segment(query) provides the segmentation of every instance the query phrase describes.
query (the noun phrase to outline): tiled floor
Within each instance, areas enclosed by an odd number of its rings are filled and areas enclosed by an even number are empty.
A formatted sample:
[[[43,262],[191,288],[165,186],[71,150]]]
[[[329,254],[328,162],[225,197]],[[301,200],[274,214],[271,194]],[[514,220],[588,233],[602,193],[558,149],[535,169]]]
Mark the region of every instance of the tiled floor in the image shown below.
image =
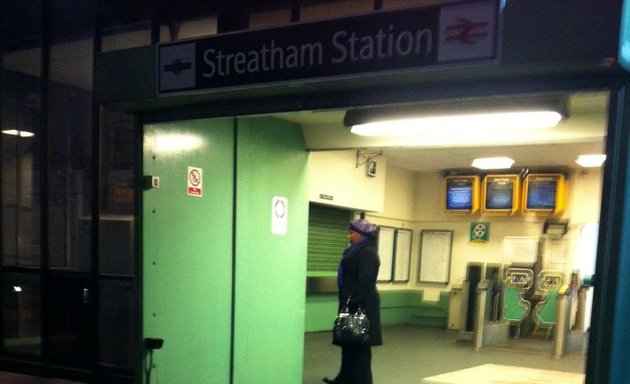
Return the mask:
[[[585,357],[570,355],[555,360],[552,356],[552,341],[536,340],[522,340],[504,348],[489,348],[476,352],[471,342],[457,342],[457,332],[443,330],[412,327],[393,327],[384,329],[384,345],[373,348],[373,375],[375,384],[420,384],[424,378],[487,364],[494,364],[583,374],[585,367]],[[322,384],[323,376],[334,377],[339,367],[340,355],[339,348],[330,344],[331,335],[327,332],[306,334],[305,342],[304,384]],[[505,380],[494,383],[513,383]],[[465,384],[479,384],[470,380]],[[526,382],[516,381],[520,384]]]
[[[552,383],[555,384],[584,384],[584,374],[568,372],[556,371],[492,364],[485,364],[475,367],[456,371],[423,379],[422,384],[465,384],[469,383],[484,384],[511,383],[544,384]]]
[[[519,340],[504,348],[488,348],[475,352],[471,342],[458,342],[456,332],[437,329],[406,326],[384,328],[384,345],[373,348],[373,375],[375,384],[419,384],[426,378],[452,373],[449,377],[456,376],[455,371],[477,367],[487,364],[548,370],[553,372],[542,372],[545,383],[565,383],[553,380],[559,377],[573,377],[562,373],[584,374],[585,357],[572,355],[556,359],[552,357],[552,342],[542,340]],[[305,334],[304,371],[303,384],[322,384],[323,376],[334,377],[339,367],[340,349],[330,344],[331,336],[329,332]],[[0,384],[81,384],[65,380],[39,378],[0,372]],[[524,381],[498,381],[500,377],[494,377],[492,382],[507,383],[517,382],[524,383]],[[468,375],[465,384],[479,384],[485,381],[472,381]],[[299,383],[281,383],[285,384],[301,384]]]

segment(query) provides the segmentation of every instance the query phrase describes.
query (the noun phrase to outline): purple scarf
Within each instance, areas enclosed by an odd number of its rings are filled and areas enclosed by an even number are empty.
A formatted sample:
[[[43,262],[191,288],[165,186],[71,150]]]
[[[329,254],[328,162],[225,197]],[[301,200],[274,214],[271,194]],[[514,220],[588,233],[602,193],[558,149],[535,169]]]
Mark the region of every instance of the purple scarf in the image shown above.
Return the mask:
[[[342,257],[342,259],[339,264],[338,269],[338,273],[337,277],[338,287],[340,290],[343,286],[343,260],[363,243],[371,239],[367,238],[369,237],[364,237],[364,238],[346,248],[343,252]]]

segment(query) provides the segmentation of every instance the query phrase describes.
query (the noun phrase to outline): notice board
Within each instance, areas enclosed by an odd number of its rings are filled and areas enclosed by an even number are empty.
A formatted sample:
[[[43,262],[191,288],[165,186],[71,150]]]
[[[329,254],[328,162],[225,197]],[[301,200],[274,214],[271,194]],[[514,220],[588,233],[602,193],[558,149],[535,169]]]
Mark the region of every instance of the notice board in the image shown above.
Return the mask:
[[[533,264],[537,262],[539,247],[539,237],[534,237],[505,236],[502,243],[503,251],[503,262],[507,264],[516,263]]]
[[[411,255],[412,231],[405,229],[396,229],[395,244],[394,271],[394,275],[393,280],[396,282],[407,282],[409,279],[410,261]]]
[[[378,252],[380,259],[380,266],[377,281],[382,282],[388,282],[392,280],[392,271],[394,252],[395,228],[380,226],[378,228]]]
[[[419,261],[418,282],[425,283],[435,283],[448,284],[450,272],[453,230],[423,230],[421,233],[421,243]]]

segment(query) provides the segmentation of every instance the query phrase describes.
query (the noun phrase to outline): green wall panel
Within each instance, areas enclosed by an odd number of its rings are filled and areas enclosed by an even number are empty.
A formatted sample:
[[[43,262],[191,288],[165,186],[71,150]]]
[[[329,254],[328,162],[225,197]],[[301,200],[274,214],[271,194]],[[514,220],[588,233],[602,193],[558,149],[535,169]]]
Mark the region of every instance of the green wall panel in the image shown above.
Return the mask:
[[[184,383],[188,384],[229,383],[231,319],[232,256],[232,230],[234,139],[233,119],[216,119],[189,121],[145,126],[144,147],[144,174],[160,176],[160,187],[143,192],[143,308],[143,336],[165,339],[163,348],[154,352],[154,366],[151,377],[151,384]],[[192,197],[187,194],[188,166],[202,168],[202,197]],[[177,148],[185,144],[189,149]]]
[[[338,297],[337,292],[333,294],[310,294],[306,296],[306,303],[305,330],[306,332],[327,331],[331,331],[332,329],[334,318],[336,317],[338,309]]]
[[[307,171],[307,155],[299,126],[272,118],[244,118],[238,120],[237,137],[237,173],[236,280],[235,293],[236,297],[234,339],[234,384],[301,383],[303,379],[303,357],[308,210]],[[272,200],[275,195],[288,199],[288,229],[285,235],[272,235]]]
[[[383,326],[412,325],[447,329],[448,311],[450,297],[448,292],[441,292],[438,302],[423,302],[423,291],[409,290],[389,290],[380,292],[381,300],[381,322]],[[305,320],[306,332],[323,332],[330,331],[337,309],[337,294],[308,294],[306,298],[306,315]]]

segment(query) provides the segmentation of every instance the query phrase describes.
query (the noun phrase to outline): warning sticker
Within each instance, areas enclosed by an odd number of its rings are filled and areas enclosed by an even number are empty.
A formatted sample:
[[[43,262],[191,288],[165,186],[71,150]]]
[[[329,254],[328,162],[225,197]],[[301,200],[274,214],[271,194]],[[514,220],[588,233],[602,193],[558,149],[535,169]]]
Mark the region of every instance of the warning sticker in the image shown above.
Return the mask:
[[[202,182],[202,169],[196,167],[188,166],[187,184],[187,193],[189,196],[200,197],[202,196],[203,189]]]

